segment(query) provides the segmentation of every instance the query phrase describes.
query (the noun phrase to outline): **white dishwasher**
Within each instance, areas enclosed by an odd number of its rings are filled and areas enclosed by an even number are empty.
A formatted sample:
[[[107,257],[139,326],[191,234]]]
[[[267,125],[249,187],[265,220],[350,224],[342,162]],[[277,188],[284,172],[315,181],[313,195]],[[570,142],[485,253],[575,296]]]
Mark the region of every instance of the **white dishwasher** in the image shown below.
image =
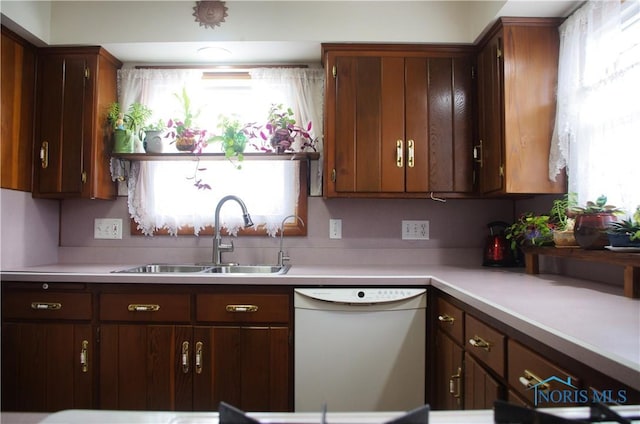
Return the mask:
[[[296,412],[320,411],[324,403],[329,412],[363,411],[407,411],[425,404],[426,320],[426,290],[415,288],[383,287],[377,288],[326,288],[302,288],[294,290],[295,330],[294,351],[295,372],[294,376],[294,403]]]

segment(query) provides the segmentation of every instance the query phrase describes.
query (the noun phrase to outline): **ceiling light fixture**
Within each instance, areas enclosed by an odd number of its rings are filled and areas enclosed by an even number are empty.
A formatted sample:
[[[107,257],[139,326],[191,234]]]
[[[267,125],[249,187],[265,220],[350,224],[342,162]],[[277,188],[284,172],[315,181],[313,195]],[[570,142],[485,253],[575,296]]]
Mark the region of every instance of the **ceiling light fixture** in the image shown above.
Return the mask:
[[[212,46],[202,47],[197,49],[197,54],[202,58],[211,60],[228,58],[232,54],[230,50],[222,47]]]

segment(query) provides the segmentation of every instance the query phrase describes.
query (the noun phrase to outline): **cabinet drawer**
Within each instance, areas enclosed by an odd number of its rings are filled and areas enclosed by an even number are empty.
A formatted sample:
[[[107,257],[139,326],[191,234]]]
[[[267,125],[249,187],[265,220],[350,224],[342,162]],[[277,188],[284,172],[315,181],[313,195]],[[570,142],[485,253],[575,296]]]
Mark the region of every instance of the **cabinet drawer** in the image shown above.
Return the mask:
[[[186,322],[190,321],[191,313],[191,300],[189,294],[160,294],[147,293],[143,294],[102,294],[100,300],[100,320],[125,321],[132,321],[155,322],[161,321],[180,322]]]
[[[537,407],[569,406],[573,404],[561,402],[572,398],[570,397],[555,396],[547,391],[555,391],[573,390],[573,388],[557,380],[562,380],[576,387],[579,387],[579,380],[549,362],[541,356],[513,340],[508,340],[508,383],[520,396],[528,401],[531,407],[536,405],[535,397],[538,392],[538,398]],[[547,390],[546,396],[541,392]],[[570,377],[570,382],[566,379]]]
[[[21,319],[47,319],[90,320],[92,313],[92,305],[91,294],[87,293],[25,292],[16,292],[12,293],[3,293],[2,300],[2,315],[4,319],[16,318]]]
[[[463,344],[464,330],[463,311],[444,300],[438,297],[436,306],[437,324],[439,329],[448,334],[459,344]]]
[[[504,376],[505,364],[505,341],[506,337],[501,333],[468,314],[465,314],[465,328],[466,342],[465,349],[492,369],[501,376]]]
[[[202,294],[197,296],[196,309],[196,320],[201,321],[232,322],[231,323],[241,322],[264,323],[285,323],[289,322],[290,310],[289,296],[285,294]]]

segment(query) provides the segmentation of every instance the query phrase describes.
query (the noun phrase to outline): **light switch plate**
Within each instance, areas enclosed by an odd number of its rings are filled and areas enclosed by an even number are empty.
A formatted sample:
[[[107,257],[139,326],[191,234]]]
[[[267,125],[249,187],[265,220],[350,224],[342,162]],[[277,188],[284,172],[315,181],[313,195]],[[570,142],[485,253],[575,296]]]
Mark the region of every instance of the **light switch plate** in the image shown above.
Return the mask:
[[[94,239],[122,239],[122,219],[96,218],[94,221]]]
[[[429,220],[402,220],[402,240],[429,240]]]
[[[330,219],[329,224],[329,238],[332,239],[341,239],[342,237],[342,220],[340,219]]]

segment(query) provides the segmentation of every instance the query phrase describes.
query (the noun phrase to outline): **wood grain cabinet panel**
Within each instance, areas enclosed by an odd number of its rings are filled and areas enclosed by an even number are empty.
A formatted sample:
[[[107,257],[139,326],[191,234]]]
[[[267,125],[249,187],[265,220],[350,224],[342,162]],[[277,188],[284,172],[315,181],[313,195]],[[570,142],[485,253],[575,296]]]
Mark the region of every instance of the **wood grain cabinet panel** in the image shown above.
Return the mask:
[[[505,377],[506,340],[506,336],[488,325],[469,314],[465,314],[465,333],[466,345],[465,350],[470,353],[483,363],[493,370],[499,377]]]
[[[464,312],[459,308],[439,297],[436,302],[436,316],[438,329],[449,335],[455,342],[461,345],[464,345]]]
[[[36,56],[36,48],[2,25],[1,58],[0,62],[1,70],[1,104],[2,136],[0,161],[1,183],[2,188],[11,189],[30,192],[32,183],[32,161],[35,106]]]
[[[84,285],[77,285],[78,289],[59,290],[46,286],[2,282],[2,329],[1,333],[2,367],[2,411],[13,411],[52,412],[64,409],[91,409],[95,407],[94,377],[96,372],[96,347],[92,321],[92,307],[91,294],[84,291]]]
[[[500,18],[479,43],[478,66],[478,120],[479,136],[475,151],[479,162],[480,189],[483,194],[492,195],[542,193],[562,193],[566,191],[566,178],[564,174],[558,176],[555,182],[548,179],[548,163],[551,139],[555,122],[557,74],[559,47],[558,27],[562,20],[554,18]]]
[[[141,293],[135,293],[109,294],[102,294],[100,298],[100,321],[106,321],[156,322],[189,322],[191,319],[191,297],[187,294]]]
[[[323,59],[327,74],[325,104],[325,160],[326,173],[324,193],[328,197],[424,197],[428,192],[451,193],[468,193],[473,191],[473,168],[472,149],[474,85],[472,79],[473,58],[471,50],[461,47],[362,45],[323,44]]]
[[[110,157],[112,150],[111,133],[106,117],[108,106],[117,99],[116,74],[122,64],[105,50],[99,47],[52,47],[40,49],[38,55],[36,132],[34,148],[34,197],[57,198],[75,197],[109,199],[115,198],[115,185],[110,176]]]
[[[199,294],[196,298],[196,321],[211,321],[233,323],[249,322],[254,323],[288,323],[290,319],[290,302],[288,294],[232,294]]]

